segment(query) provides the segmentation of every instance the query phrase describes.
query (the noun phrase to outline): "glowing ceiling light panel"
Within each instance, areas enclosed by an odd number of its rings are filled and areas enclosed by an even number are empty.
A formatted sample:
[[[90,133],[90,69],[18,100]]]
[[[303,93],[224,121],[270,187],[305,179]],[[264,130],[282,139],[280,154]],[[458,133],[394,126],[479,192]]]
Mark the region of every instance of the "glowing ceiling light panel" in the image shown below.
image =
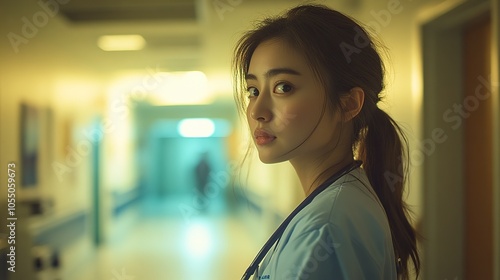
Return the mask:
[[[215,125],[213,121],[209,119],[205,118],[195,118],[191,119],[185,119],[180,121],[178,125],[178,130],[179,134],[183,137],[191,138],[196,137],[210,137],[214,134],[215,130]]]
[[[207,90],[208,86],[208,81],[206,76],[203,72],[197,71],[188,71],[186,72],[157,72],[153,78],[159,82],[152,88],[150,101],[155,105],[161,106],[166,105],[183,105],[206,104],[210,103],[213,97],[214,96],[209,95]]]
[[[143,49],[146,44],[145,39],[140,35],[107,35],[103,36],[100,36],[98,40],[98,45],[102,50],[107,51],[128,51],[139,50]]]

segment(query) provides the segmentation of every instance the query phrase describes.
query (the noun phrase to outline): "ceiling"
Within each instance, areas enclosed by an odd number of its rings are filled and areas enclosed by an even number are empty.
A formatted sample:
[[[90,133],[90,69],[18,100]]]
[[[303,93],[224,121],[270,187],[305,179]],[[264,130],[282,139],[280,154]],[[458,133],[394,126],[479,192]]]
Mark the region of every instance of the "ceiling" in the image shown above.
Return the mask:
[[[65,5],[61,6],[61,13],[69,20],[76,23],[95,21],[129,21],[152,20],[184,20],[193,21],[197,19],[197,0],[147,0],[143,1],[131,0],[72,0]]]
[[[147,71],[151,69],[166,71],[200,70],[209,73],[228,74],[232,49],[241,32],[249,28],[255,20],[267,15],[273,15],[304,1],[296,0],[277,0],[273,1],[259,0],[53,0],[44,3],[60,3],[57,7],[41,6],[42,1],[30,1],[20,4],[16,1],[7,0],[0,4],[0,15],[2,19],[0,30],[4,35],[10,32],[22,35],[27,20],[33,24],[37,20],[37,15],[56,9],[45,24],[40,25],[35,35],[27,39],[28,43],[18,45],[19,52],[14,55],[6,39],[0,43],[0,54],[3,60],[23,69],[28,69],[36,73],[51,73],[57,75],[79,72],[91,73],[98,76],[107,77],[117,72],[132,70]],[[146,39],[146,46],[142,51],[105,52],[98,48],[96,42],[100,35],[140,34]],[[353,12],[363,6],[363,0],[331,0],[336,9]],[[329,4],[327,0],[319,3]]]

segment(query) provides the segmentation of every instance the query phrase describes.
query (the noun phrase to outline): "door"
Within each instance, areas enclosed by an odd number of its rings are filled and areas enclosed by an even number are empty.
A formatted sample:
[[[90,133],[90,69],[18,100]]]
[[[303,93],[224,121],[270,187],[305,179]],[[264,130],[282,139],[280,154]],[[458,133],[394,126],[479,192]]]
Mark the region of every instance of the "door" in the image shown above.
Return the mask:
[[[436,129],[441,129],[447,136],[446,142],[436,148],[433,154],[429,155],[422,166],[423,176],[422,263],[423,279],[493,279],[493,255],[492,182],[492,160],[493,150],[491,134],[492,107],[489,69],[491,61],[488,34],[492,24],[483,16],[491,14],[491,3],[486,0],[464,1],[436,13],[422,24],[423,111],[423,139],[429,138]]]
[[[464,140],[465,220],[465,279],[493,279],[493,167],[493,128],[491,80],[491,21],[488,15],[471,22],[466,25],[463,31],[464,91],[463,107],[464,125]]]

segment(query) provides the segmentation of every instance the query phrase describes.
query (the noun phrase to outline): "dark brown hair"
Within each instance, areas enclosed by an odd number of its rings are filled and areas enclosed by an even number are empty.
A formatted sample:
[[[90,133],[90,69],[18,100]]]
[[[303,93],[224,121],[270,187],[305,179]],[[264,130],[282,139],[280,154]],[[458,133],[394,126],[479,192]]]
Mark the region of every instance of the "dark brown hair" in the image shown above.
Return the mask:
[[[384,66],[371,36],[353,19],[325,6],[317,5],[304,5],[293,8],[281,16],[265,19],[258,24],[255,29],[248,32],[240,39],[236,47],[233,63],[236,90],[235,99],[241,112],[246,111],[245,83],[244,79],[253,53],[259,44],[270,39],[282,39],[304,54],[318,78],[326,89],[329,105],[342,111],[341,97],[347,95],[352,88],[361,87],[365,94],[365,101],[360,112],[353,120],[352,148],[359,160],[363,161],[363,165],[370,182],[383,206],[387,215],[392,235],[395,254],[398,259],[398,274],[401,279],[409,279],[409,260],[411,260],[418,276],[420,268],[420,261],[417,249],[416,233],[409,221],[408,207],[403,200],[403,193],[408,171],[408,142],[401,129],[391,117],[377,106],[384,86]]]

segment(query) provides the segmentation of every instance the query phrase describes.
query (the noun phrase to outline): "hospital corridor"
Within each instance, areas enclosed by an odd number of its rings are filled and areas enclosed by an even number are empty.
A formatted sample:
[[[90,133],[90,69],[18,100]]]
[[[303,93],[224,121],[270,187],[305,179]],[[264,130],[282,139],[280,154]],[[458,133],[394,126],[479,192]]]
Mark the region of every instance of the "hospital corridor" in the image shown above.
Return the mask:
[[[260,132],[262,145],[279,138],[249,125],[246,103],[253,95],[251,89],[244,87],[243,106],[235,102],[234,51],[239,39],[261,19],[278,14],[305,2],[320,3],[358,20],[381,45],[385,68],[383,99],[377,105],[398,122],[408,139],[409,175],[403,197],[411,212],[411,224],[422,237],[417,243],[422,266],[418,280],[500,280],[500,100],[498,87],[500,78],[500,0],[315,0],[44,0],[30,1],[0,0],[0,211],[0,280],[239,280],[271,235],[305,197],[304,187],[290,161],[263,164],[255,145]],[[293,104],[272,110],[277,130],[290,127],[301,132],[288,137],[294,141],[305,133],[312,107],[295,114]],[[355,45],[339,44],[339,51],[348,59],[364,52],[365,40],[356,34]],[[392,173],[384,177],[388,182],[401,179]]]
[[[143,214],[139,217],[135,217],[136,221],[132,223],[113,241],[98,249],[81,268],[75,270],[73,279],[77,280],[98,279],[160,279],[236,279],[244,270],[255,253],[256,238],[252,234],[252,229],[246,227],[237,214],[225,213],[208,213],[193,217],[189,222],[175,215],[178,209],[173,209],[167,205],[176,204],[183,200],[174,200],[170,201],[150,201],[140,210]]]

